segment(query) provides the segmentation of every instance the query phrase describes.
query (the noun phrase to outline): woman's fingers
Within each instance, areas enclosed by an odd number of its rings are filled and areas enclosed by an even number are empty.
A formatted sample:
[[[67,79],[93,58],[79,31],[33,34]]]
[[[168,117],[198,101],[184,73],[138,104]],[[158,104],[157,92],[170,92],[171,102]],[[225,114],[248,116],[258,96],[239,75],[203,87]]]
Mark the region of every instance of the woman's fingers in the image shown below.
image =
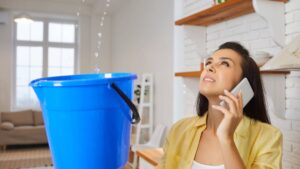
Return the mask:
[[[238,109],[240,105],[239,102],[238,97],[233,95],[233,94],[226,90],[224,90],[225,95],[232,99],[234,102],[236,106],[239,106],[237,107]]]
[[[225,96],[220,95],[219,97],[220,99],[225,101],[228,104],[230,112],[234,113],[235,114],[242,115],[243,113],[243,105],[242,94],[240,90],[236,97],[231,93],[226,90],[224,91],[225,95]]]
[[[243,110],[243,98],[241,90],[238,95],[239,104],[241,109]],[[243,112],[243,111],[242,110],[242,112]]]
[[[237,113],[240,115],[243,115],[243,104],[242,93],[240,90],[239,93],[237,95],[238,105],[238,109]]]
[[[220,95],[219,97],[220,99],[225,101],[229,107],[229,111],[231,112],[235,112],[237,109],[236,105],[237,106],[236,104],[235,106],[235,102],[231,100],[232,99],[227,96],[224,96]]]

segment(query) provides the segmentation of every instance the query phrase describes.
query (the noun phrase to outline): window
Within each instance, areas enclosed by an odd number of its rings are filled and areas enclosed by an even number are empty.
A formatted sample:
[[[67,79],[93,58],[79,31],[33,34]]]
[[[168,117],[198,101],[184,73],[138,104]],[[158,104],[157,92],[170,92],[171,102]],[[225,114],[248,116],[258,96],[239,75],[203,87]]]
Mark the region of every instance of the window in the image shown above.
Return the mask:
[[[40,19],[30,23],[15,23],[15,61],[14,96],[13,109],[28,108],[38,108],[39,104],[34,91],[28,85],[30,81],[41,77],[65,75],[69,75],[74,74],[76,69],[75,65],[77,49],[76,35],[77,37],[76,23],[69,21],[55,21],[44,19]]]
[[[48,74],[49,76],[62,75],[69,74],[73,74],[74,70],[74,49],[66,48],[54,48],[50,47],[48,51]]]

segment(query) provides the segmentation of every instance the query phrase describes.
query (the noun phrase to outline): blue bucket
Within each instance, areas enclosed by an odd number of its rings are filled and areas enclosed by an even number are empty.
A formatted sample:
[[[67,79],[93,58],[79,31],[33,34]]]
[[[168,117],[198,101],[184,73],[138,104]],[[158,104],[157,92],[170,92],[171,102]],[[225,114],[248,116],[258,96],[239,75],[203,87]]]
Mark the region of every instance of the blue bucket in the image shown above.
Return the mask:
[[[136,108],[131,101],[133,93],[133,81],[137,75],[129,73],[105,73],[103,74],[89,74],[43,78],[34,80],[30,83],[38,97],[42,110],[49,144],[55,169],[118,169],[124,167],[128,159],[128,155],[130,143],[130,139],[131,123],[138,123],[140,118]],[[130,108],[133,112],[131,117]]]

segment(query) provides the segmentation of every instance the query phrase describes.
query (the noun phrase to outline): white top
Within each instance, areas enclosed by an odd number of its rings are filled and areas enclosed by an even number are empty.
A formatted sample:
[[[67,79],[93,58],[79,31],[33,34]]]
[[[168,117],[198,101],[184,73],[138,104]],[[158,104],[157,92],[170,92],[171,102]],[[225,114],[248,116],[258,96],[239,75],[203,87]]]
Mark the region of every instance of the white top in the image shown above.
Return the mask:
[[[191,169],[225,169],[224,166],[225,165],[219,165],[215,166],[202,164],[195,161],[193,161]]]

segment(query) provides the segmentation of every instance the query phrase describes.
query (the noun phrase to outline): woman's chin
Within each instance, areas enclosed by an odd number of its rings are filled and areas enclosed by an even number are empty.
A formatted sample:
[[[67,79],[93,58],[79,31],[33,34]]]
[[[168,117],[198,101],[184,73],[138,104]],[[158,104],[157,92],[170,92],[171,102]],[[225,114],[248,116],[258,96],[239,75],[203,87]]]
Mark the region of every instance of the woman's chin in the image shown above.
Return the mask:
[[[220,95],[222,92],[209,89],[201,89],[200,87],[200,94],[206,97],[214,97]]]
[[[201,90],[200,88],[200,94],[206,97],[210,96],[214,93],[212,91],[206,90]]]

